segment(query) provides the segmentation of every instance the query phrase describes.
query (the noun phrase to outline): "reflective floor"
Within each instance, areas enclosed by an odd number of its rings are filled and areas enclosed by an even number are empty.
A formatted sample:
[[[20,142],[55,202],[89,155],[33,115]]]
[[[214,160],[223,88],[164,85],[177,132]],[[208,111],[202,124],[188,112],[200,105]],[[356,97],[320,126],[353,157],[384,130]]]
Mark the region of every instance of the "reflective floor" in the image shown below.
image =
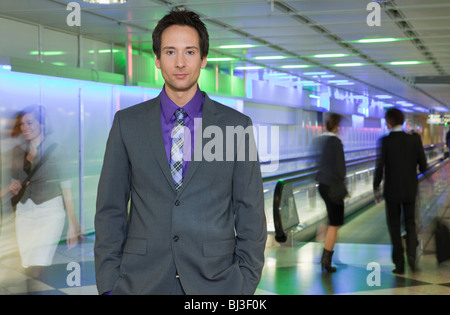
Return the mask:
[[[307,242],[281,245],[274,242],[266,249],[266,262],[261,282],[258,288],[257,294],[303,295],[308,294],[320,295],[329,294],[339,294],[402,295],[423,294],[427,295],[450,294],[450,261],[438,265],[433,234],[433,219],[439,216],[450,228],[450,163],[446,163],[443,167],[420,182],[419,189],[417,220],[420,244],[418,248],[419,258],[418,264],[419,270],[414,273],[407,268],[405,275],[397,276],[392,273],[393,265],[391,261],[391,245],[386,223],[384,202],[377,205],[372,204],[358,213],[346,219],[344,226],[340,230],[332,263],[337,267],[337,272],[333,274],[322,273],[320,262],[322,252],[325,229],[319,228],[314,242]]]
[[[450,227],[450,162],[445,166],[420,184],[420,208],[419,237],[421,241],[419,248],[420,258],[418,263],[419,271],[412,273],[407,267],[405,275],[399,276],[392,275],[391,248],[385,222],[384,203],[373,205],[347,219],[344,226],[340,229],[333,262],[339,271],[333,274],[322,273],[320,263],[323,246],[323,230],[319,228],[314,241],[289,244],[268,243],[266,251],[266,262],[256,295],[308,295],[373,294],[377,295],[450,294],[450,261],[437,265],[434,242],[432,235],[432,219],[437,216],[442,218]],[[46,295],[96,295],[93,248],[95,236],[88,236],[76,247],[70,250],[64,244],[59,246],[52,265],[37,279],[30,277],[21,266],[13,238],[2,238],[0,245],[3,254],[0,258],[0,295],[23,295],[27,294]],[[9,233],[13,236],[15,232],[2,230],[2,234]]]
[[[419,261],[420,271],[413,273],[408,269],[403,276],[396,276],[392,274],[393,265],[391,264],[390,257],[391,246],[387,245],[359,244],[351,244],[341,243],[336,245],[335,250],[334,264],[337,268],[337,272],[333,274],[322,273],[320,264],[320,260],[323,246],[321,243],[312,242],[293,247],[284,247],[269,249],[266,256],[267,260],[263,273],[262,279],[256,294],[266,295],[270,294],[289,295],[340,295],[344,294],[351,295],[367,294],[372,295],[402,295],[421,294],[432,295],[441,294],[445,295],[450,294],[450,264],[446,263],[438,266],[434,253],[429,253],[422,256]]]
[[[13,253],[3,257],[0,261],[0,294],[5,295],[24,295],[28,294],[35,295],[98,295],[95,283],[95,273],[93,249],[94,241],[94,237],[85,237],[79,245],[75,248],[68,250],[66,245],[60,245],[58,248],[54,258],[53,265],[46,268],[43,274],[38,278],[31,278],[21,266],[19,255]]]
[[[308,295],[345,294],[396,295],[427,294],[434,295],[439,294],[450,295],[450,262],[437,265],[434,251],[426,251],[419,260],[419,271],[413,274],[408,268],[404,276],[394,276],[391,271],[393,267],[390,260],[391,245],[378,244],[362,244],[340,243],[335,246],[334,264],[339,270],[333,274],[321,273],[320,260],[323,244],[319,242],[310,242],[291,247],[269,247],[266,251],[266,261],[261,281],[256,292],[257,295]],[[17,257],[10,257],[2,260],[0,267],[2,281],[0,285],[0,294],[67,295],[96,295],[93,253],[93,239],[86,238],[78,249],[67,251],[66,246],[60,246],[54,264],[48,268],[42,279],[37,280],[28,278],[22,269]],[[70,286],[73,276],[74,269],[68,268],[71,262],[78,262],[81,272],[80,286]],[[450,222],[450,209],[446,215]]]

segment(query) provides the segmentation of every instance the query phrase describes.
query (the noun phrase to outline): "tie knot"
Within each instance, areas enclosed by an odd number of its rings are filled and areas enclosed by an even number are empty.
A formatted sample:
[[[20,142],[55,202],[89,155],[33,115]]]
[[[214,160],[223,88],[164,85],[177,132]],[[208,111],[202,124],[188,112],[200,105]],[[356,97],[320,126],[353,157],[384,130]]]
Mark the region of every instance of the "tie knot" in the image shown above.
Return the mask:
[[[180,108],[175,111],[175,114],[177,121],[183,120],[184,119],[186,115],[186,111],[184,109]]]

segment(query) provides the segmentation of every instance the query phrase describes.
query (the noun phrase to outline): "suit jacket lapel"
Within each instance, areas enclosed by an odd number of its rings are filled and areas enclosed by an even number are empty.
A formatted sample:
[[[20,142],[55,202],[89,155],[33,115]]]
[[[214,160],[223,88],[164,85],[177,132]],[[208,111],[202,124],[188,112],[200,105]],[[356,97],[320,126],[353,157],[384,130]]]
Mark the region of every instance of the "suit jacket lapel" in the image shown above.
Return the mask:
[[[159,165],[166,179],[171,187],[175,192],[175,188],[170,170],[170,166],[167,157],[163,140],[161,122],[161,114],[160,97],[158,97],[150,102],[151,104],[148,109],[148,113],[142,117],[144,126],[145,126],[146,130],[145,134],[148,135],[148,138]]]

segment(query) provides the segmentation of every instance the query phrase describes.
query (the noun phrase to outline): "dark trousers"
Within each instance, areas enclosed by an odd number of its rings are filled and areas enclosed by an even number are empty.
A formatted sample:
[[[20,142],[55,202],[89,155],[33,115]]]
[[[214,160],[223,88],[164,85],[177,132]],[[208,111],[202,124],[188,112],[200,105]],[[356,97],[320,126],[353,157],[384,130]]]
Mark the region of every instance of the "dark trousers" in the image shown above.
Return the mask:
[[[405,221],[406,239],[406,250],[409,264],[415,263],[417,246],[418,246],[418,242],[415,219],[415,203],[390,203],[386,202],[386,212],[387,224],[390,235],[393,248],[392,253],[392,259],[397,268],[404,268],[405,261],[404,258],[404,251],[401,234],[401,222],[402,212]]]

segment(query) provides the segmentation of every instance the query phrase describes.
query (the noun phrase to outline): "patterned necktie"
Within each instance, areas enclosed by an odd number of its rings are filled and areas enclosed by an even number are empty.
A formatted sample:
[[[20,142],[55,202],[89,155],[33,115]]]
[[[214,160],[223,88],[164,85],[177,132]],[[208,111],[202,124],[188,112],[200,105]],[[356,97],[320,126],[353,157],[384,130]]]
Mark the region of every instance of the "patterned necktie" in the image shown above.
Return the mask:
[[[178,192],[182,184],[183,160],[184,133],[185,122],[184,121],[186,114],[185,110],[179,108],[175,113],[176,118],[176,122],[174,127],[172,131],[172,139],[171,158],[170,167],[176,190]]]

